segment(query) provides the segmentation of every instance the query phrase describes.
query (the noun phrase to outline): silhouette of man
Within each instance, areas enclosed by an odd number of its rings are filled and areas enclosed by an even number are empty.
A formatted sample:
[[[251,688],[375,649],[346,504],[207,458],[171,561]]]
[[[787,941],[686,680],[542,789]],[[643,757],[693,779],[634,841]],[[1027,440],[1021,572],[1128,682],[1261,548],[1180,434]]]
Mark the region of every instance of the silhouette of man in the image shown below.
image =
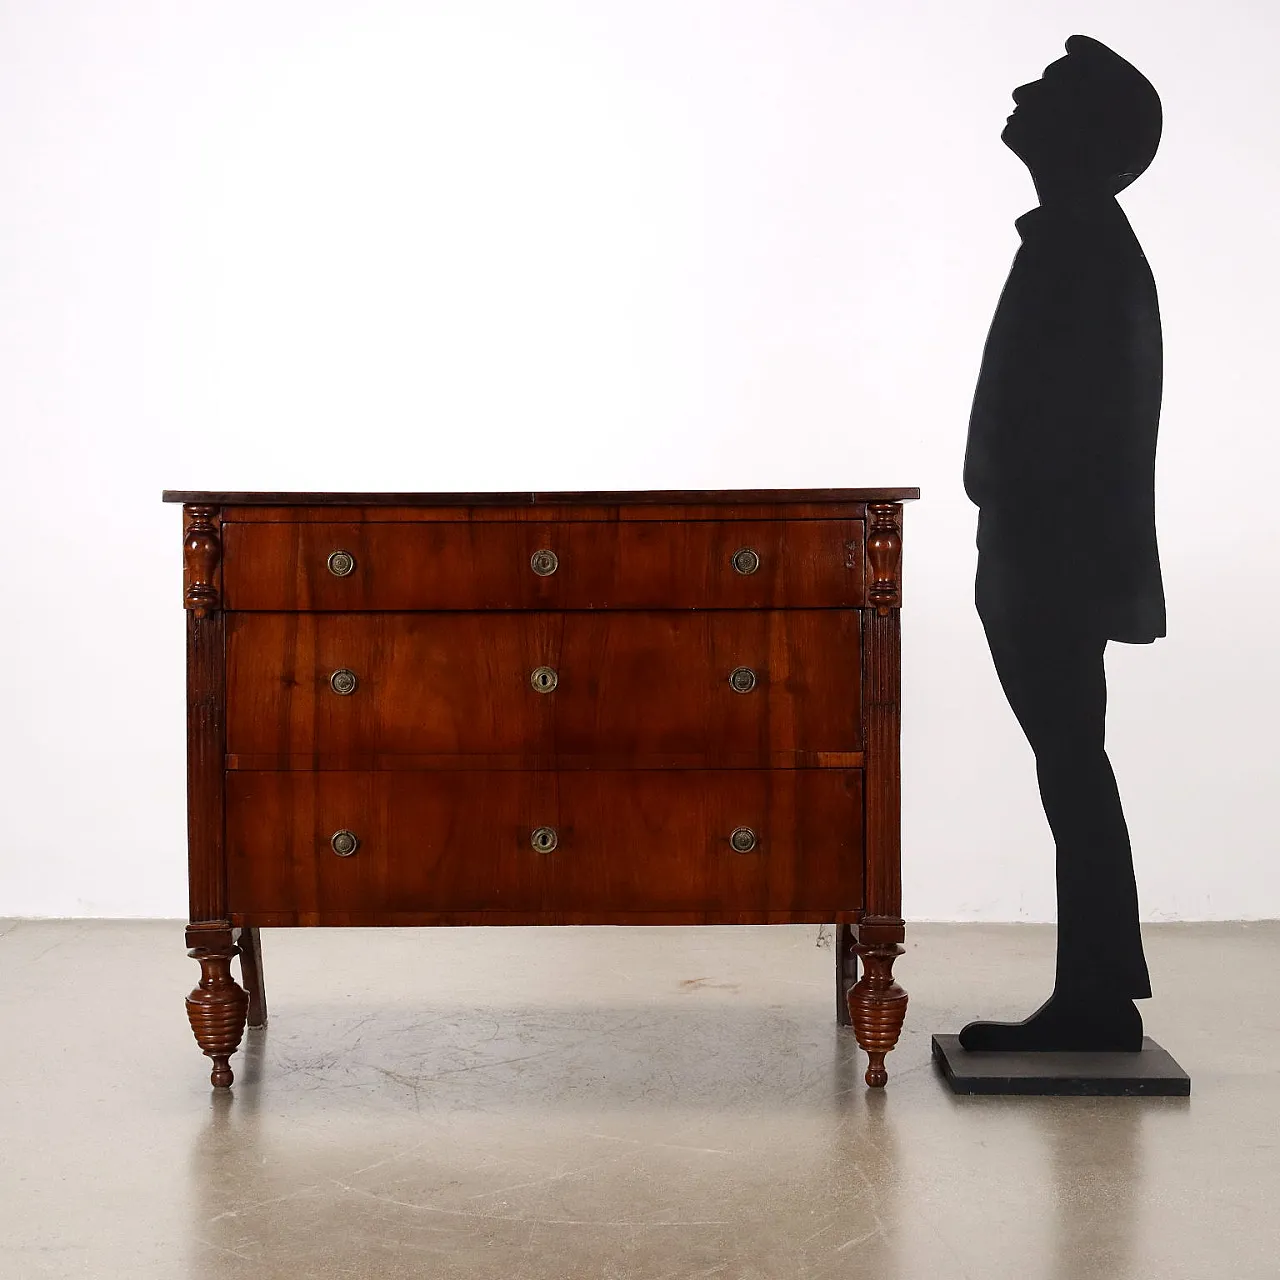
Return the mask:
[[[1041,204],[1015,221],[1022,241],[994,316],[975,392],[964,469],[965,492],[978,507],[976,603],[1003,691],[1033,750],[1043,807],[1056,844],[1058,947],[1054,992],[1038,1011],[1021,1023],[973,1022],[961,1031],[961,1045],[970,1050],[1141,1049],[1143,1022],[1133,1001],[1150,995],[1129,837],[1114,776],[1104,748],[1105,697],[1104,650],[1108,640],[1146,644],[1165,634],[1165,610],[1154,522],[1154,462],[1161,393],[1162,347],[1157,295],[1149,266],[1115,195],[1145,170],[1158,148],[1162,119],[1159,98],[1148,80],[1106,46],[1077,34],[1039,81],[1018,88],[1002,140],[1029,168]]]

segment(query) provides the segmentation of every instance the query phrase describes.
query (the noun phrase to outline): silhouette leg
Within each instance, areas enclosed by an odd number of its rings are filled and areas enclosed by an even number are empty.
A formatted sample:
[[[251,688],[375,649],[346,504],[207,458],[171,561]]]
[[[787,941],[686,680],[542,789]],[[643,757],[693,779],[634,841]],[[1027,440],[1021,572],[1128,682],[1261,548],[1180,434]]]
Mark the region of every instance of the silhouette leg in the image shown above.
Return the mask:
[[[1036,756],[1037,774],[1046,816],[1055,839],[1059,929],[1055,988],[1052,996],[1031,1018],[1019,1023],[972,1022],[960,1032],[965,1049],[1058,1050],[1142,1048],[1142,1024],[1133,999],[1151,994],[1142,950],[1131,851],[1115,779],[1104,749],[1106,693],[1103,656],[1106,640],[1084,632],[1068,614],[981,605],[980,610],[1001,684]]]
[[[1111,991],[1132,999],[1150,996],[1149,978],[1141,942],[1136,885],[1128,832],[1111,764],[1100,745],[1063,761],[1039,759],[1036,766],[1044,805],[1057,846],[1056,871],[1059,922],[1056,990],[1090,996]]]

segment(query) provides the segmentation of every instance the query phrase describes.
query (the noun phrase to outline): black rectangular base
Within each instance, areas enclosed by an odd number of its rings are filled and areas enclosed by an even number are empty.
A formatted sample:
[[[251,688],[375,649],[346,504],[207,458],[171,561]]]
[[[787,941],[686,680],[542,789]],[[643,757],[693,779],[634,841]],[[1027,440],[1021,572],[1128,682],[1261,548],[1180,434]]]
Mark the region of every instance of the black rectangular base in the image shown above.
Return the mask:
[[[961,1047],[957,1035],[932,1036],[932,1057],[944,1073],[953,1092],[961,1094],[1001,1094],[1055,1096],[1190,1096],[1191,1079],[1170,1055],[1150,1037],[1145,1037],[1141,1052],[969,1052]]]

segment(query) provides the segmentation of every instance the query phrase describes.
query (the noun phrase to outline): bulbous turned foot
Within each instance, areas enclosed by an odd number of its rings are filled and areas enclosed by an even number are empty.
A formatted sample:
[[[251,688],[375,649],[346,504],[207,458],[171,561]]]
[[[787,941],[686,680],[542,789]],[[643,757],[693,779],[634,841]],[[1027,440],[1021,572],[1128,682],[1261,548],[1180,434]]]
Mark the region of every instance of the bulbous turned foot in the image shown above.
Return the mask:
[[[896,1046],[904,1022],[908,999],[907,992],[892,979],[892,966],[898,955],[903,954],[904,948],[896,944],[870,946],[858,945],[857,950],[863,962],[864,974],[850,992],[848,1001],[850,1016],[859,1046],[868,1054],[869,1062],[865,1077],[868,1086],[881,1089],[888,1081],[884,1057]]]
[[[200,1049],[212,1059],[211,1084],[216,1088],[230,1087],[234,1078],[228,1059],[238,1048],[244,1032],[249,1002],[248,993],[231,977],[230,966],[237,950],[228,930],[201,936],[187,953],[201,964],[201,976],[198,986],[186,997],[186,1007],[191,1027]]]

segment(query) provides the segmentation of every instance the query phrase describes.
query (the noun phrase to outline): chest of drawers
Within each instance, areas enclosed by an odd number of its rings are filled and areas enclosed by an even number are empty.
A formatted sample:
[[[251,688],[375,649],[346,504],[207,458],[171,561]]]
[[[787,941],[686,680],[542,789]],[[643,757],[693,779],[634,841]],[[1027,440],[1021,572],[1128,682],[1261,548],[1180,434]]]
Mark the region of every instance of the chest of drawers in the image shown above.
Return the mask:
[[[868,1085],[883,1085],[907,1002],[891,971],[901,947],[898,736],[902,505],[916,489],[510,494],[290,494],[165,492],[184,512],[184,599],[187,610],[189,951],[202,973],[186,1004],[198,1045],[213,1061],[212,1084],[225,1088],[244,1028],[266,1022],[259,929],[310,926],[836,923],[836,1015],[869,1054]]]

